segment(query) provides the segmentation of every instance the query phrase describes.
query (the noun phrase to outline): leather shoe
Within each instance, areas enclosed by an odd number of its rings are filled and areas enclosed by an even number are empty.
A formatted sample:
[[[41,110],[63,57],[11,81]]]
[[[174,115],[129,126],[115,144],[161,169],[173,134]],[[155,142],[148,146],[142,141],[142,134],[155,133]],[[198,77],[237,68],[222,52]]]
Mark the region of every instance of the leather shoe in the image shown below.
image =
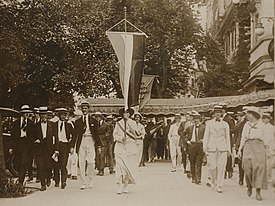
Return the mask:
[[[111,171],[108,173],[113,174],[116,172],[114,170],[109,170]]]
[[[192,179],[192,183],[196,183],[196,180],[194,179]]]
[[[61,189],[64,189],[66,187],[66,183],[64,182],[62,183],[61,184]]]
[[[51,183],[51,180],[47,181],[46,185],[48,186],[46,187],[49,187]]]
[[[250,197],[252,194],[252,187],[248,187],[247,191],[247,195]]]
[[[40,192],[41,191],[45,191],[46,190],[46,186],[41,186]]]
[[[201,184],[201,182],[202,181],[198,180],[197,179],[196,184]]]
[[[77,176],[72,176],[71,179],[73,180],[77,180]]]
[[[59,187],[59,183],[55,183],[55,187]]]
[[[104,174],[103,170],[102,172],[101,170],[98,174],[99,176],[103,176]]]
[[[233,176],[233,172],[231,171],[229,172],[228,173],[228,178],[232,178]]]

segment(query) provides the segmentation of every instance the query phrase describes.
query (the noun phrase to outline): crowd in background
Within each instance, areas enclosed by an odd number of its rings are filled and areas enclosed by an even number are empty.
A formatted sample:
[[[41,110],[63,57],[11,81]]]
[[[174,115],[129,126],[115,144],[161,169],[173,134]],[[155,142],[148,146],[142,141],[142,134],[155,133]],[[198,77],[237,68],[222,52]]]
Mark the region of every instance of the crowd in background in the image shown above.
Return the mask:
[[[274,132],[273,119],[270,113],[261,113],[257,107],[248,107],[233,114],[227,111],[227,105],[223,104],[214,107],[207,116],[203,116],[196,111],[190,111],[184,114],[177,114],[172,117],[158,116],[145,117],[138,113],[131,114],[133,120],[140,124],[140,133],[135,140],[139,151],[137,164],[141,167],[148,163],[152,163],[157,160],[171,160],[172,164],[171,173],[181,168],[194,184],[201,184],[202,166],[207,163],[208,180],[207,185],[212,188],[216,188],[218,192],[222,192],[223,180],[233,176],[233,167],[238,164],[239,176],[239,185],[243,187],[245,179],[248,188],[247,193],[251,197],[252,188],[256,188],[258,201],[262,199],[260,189],[266,189],[267,182],[271,182],[271,172],[275,159]],[[89,103],[84,103],[81,108],[82,112],[72,115],[64,108],[57,108],[54,113],[49,111],[47,107],[35,108],[31,110],[28,105],[21,106],[21,117],[12,123],[11,136],[12,141],[6,156],[13,157],[14,168],[18,175],[19,184],[24,184],[26,174],[28,174],[28,181],[33,181],[34,177],[33,168],[37,167],[36,181],[41,183],[41,191],[51,184],[51,179],[55,180],[55,186],[59,187],[60,181],[62,190],[66,187],[67,177],[76,180],[80,169],[80,176],[83,182],[81,189],[92,186],[93,178],[96,168],[98,176],[104,176],[105,167],[109,167],[109,173],[114,175],[116,161],[114,151],[116,141],[113,135],[116,124],[123,117],[99,113],[89,114]],[[41,122],[49,124],[46,132],[43,127]],[[95,133],[88,131],[87,126],[94,129]],[[88,173],[90,181],[84,180]],[[94,156],[89,156],[91,151],[95,152]],[[86,145],[93,145],[91,150]],[[78,132],[81,137],[77,138]],[[84,119],[86,115],[89,120]],[[41,146],[44,141],[45,145]]]

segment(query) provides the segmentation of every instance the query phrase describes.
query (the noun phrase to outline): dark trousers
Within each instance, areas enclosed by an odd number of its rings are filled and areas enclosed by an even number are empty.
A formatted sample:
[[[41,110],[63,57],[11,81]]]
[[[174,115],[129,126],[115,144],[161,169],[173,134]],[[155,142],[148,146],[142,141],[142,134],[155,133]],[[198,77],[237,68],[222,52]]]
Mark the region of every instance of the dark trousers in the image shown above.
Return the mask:
[[[188,147],[190,163],[192,179],[197,181],[201,181],[202,164],[202,160],[204,155],[202,144],[203,143],[194,142],[196,143],[193,143],[189,146]]]
[[[181,146],[182,157],[182,161],[184,170],[186,170],[187,158],[187,153],[186,148],[182,147]]]
[[[66,183],[68,173],[67,169],[67,165],[69,153],[70,148],[69,147],[69,143],[59,142],[59,152],[58,161],[54,166],[54,179],[56,184],[59,184],[60,180],[60,172],[61,174],[61,181],[62,183]]]
[[[144,142],[143,147],[143,153],[142,157],[141,164],[143,164],[147,161],[149,160],[149,156],[148,152],[151,141],[149,140],[151,139],[145,138],[143,144]]]
[[[49,182],[52,176],[52,173],[53,165],[56,163],[52,160],[51,155],[52,154],[49,154],[46,144],[47,143],[43,141],[39,144],[41,144],[39,150],[36,155],[35,158],[37,166],[37,171],[38,177],[41,183],[41,186],[45,186],[46,185],[46,181]]]
[[[164,154],[165,144],[164,140],[160,138],[157,138],[157,156],[158,158],[162,158],[163,159],[164,158]]]
[[[109,170],[113,170],[114,166],[114,161],[113,148],[113,144],[109,144],[108,147],[107,156],[108,162]]]
[[[16,170],[18,171],[19,179],[18,178],[19,183],[23,183],[29,166],[30,165],[31,157],[30,153],[31,151],[31,147],[29,144],[29,142],[24,139],[20,139],[18,143],[18,147],[16,148],[15,155],[15,160]]]
[[[108,155],[108,148],[107,146],[103,146],[102,148],[101,146],[101,153],[99,154],[97,154],[97,162],[99,171],[104,171],[105,163],[105,159]]]
[[[228,158],[227,156],[226,170],[226,172],[233,172],[232,158],[230,155]]]
[[[46,156],[48,155],[38,155],[37,157],[36,155],[37,171],[38,177],[41,183],[41,186],[45,186],[46,185],[46,181],[50,181],[52,172],[52,166],[49,166],[48,164],[49,160],[50,162],[49,157]]]

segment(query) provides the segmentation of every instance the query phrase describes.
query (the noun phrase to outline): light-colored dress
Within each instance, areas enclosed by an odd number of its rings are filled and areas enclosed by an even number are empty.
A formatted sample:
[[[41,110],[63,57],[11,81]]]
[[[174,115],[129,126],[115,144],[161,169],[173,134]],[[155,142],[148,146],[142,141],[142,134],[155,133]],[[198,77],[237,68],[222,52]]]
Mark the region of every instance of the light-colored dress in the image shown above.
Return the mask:
[[[267,189],[267,181],[266,158],[266,149],[265,151],[266,139],[265,126],[263,122],[259,121],[253,124],[248,121],[244,126],[241,139],[240,149],[244,148],[243,149],[243,167],[248,183],[254,188]]]
[[[117,184],[121,183],[136,184],[139,178],[138,171],[138,163],[137,165],[138,157],[138,149],[135,138],[136,138],[138,131],[136,122],[130,119],[126,121],[123,119],[117,122],[113,134],[115,142],[116,141],[114,153],[115,153],[116,165],[115,181]]]

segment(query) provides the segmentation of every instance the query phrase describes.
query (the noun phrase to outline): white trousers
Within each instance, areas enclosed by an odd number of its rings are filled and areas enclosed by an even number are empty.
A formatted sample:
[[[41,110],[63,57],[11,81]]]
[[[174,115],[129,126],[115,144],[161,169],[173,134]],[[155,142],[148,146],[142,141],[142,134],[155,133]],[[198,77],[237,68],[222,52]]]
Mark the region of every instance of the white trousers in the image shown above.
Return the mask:
[[[71,174],[73,176],[77,176],[77,167],[78,157],[76,153],[72,153],[74,154],[69,154],[67,166],[68,174]]]
[[[224,178],[226,166],[227,158],[227,151],[216,151],[214,152],[208,152],[207,154],[207,158],[209,171],[209,175],[211,179],[211,183],[214,185],[216,184],[217,186],[222,187],[224,182]]]
[[[175,169],[176,169],[177,164],[178,165],[180,165],[182,157],[181,159],[181,149],[179,145],[179,142],[180,136],[172,136],[169,143],[170,150],[170,154],[172,162],[172,168]]]
[[[143,140],[137,140],[136,143],[138,148],[138,152],[137,159],[138,157],[137,161],[138,160],[137,164],[139,165],[142,157],[143,151]]]
[[[95,146],[92,137],[83,137],[82,141],[80,146],[78,156],[79,154],[79,163],[80,175],[82,182],[82,183],[87,185],[90,184],[93,179],[95,175],[94,166],[95,168]],[[85,167],[87,161],[87,175],[89,179],[87,182],[85,179]]]

